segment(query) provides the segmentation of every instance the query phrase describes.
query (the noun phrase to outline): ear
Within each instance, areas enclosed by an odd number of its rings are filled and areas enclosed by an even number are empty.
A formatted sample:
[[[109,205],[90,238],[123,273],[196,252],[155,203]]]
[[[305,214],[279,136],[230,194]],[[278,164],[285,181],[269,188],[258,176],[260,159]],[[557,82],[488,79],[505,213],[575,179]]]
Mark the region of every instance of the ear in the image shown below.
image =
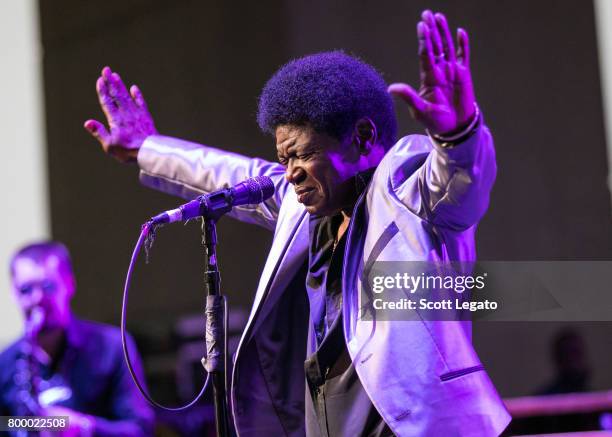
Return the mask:
[[[360,154],[364,155],[368,155],[377,142],[377,130],[373,121],[368,117],[362,117],[356,122],[353,134],[353,141],[359,150]]]
[[[76,279],[73,273],[69,274],[67,274],[67,275],[64,279],[67,289],[69,298],[71,300],[75,293],[76,289]]]

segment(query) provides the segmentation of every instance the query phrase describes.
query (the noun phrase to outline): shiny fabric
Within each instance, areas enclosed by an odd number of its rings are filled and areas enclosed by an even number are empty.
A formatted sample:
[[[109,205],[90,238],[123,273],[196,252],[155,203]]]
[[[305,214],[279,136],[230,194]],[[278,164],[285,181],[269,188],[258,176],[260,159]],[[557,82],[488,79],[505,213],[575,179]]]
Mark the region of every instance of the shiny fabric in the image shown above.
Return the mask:
[[[343,219],[342,214],[332,217],[324,217],[320,219],[311,218],[311,241],[309,253],[309,267],[306,282],[306,287],[310,305],[310,316],[313,322],[309,329],[312,329],[316,343],[309,353],[313,353],[316,348],[320,345],[341,310],[342,292],[341,281],[343,253],[346,239],[343,235],[334,250],[335,236],[338,228]]]
[[[344,340],[342,325],[342,318],[340,314],[336,320],[330,328],[329,332],[318,349],[305,360],[305,368],[308,390],[305,407],[306,425],[306,437],[388,437],[393,435],[370,400],[361,383],[348,353]],[[311,336],[311,345],[315,340]]]
[[[356,205],[347,234],[342,283],[343,326],[346,345],[360,380],[372,403],[395,434],[402,436],[442,435],[480,436],[499,435],[509,422],[510,417],[472,347],[470,323],[465,322],[359,320],[360,273],[375,261],[472,261],[476,258],[474,237],[477,223],[486,211],[496,171],[493,143],[488,129],[481,123],[470,138],[453,148],[443,148],[426,136],[412,135],[401,139],[387,153],[376,169],[371,183]],[[305,293],[303,288],[297,289],[293,281],[307,258],[309,242],[309,221],[305,210],[285,180],[283,166],[167,137],[153,136],[146,140],[138,155],[142,183],[166,192],[187,197],[237,183],[249,176],[266,175],[273,179],[277,188],[276,195],[261,205],[236,208],[231,212],[235,218],[274,230],[274,239],[256,293],[252,310],[235,358],[231,401],[236,429],[240,436],[273,435],[303,435],[304,395],[288,388],[304,377],[291,359],[299,359],[298,354],[281,362],[273,349],[258,346],[286,329],[287,295]],[[292,339],[286,336],[278,348],[287,348]],[[457,372],[463,369],[479,369],[472,372]],[[303,333],[295,331],[295,335],[303,339]]]
[[[344,218],[341,214],[333,217],[311,218],[311,231],[309,257],[309,268],[306,285],[310,303],[310,315],[312,321],[309,325],[309,335],[307,357],[304,365],[307,387],[305,406],[305,428],[307,437],[379,437],[392,435],[390,431],[372,404],[359,379],[345,344],[341,316],[342,294],[341,278],[346,238],[346,232],[334,247],[337,231]]]

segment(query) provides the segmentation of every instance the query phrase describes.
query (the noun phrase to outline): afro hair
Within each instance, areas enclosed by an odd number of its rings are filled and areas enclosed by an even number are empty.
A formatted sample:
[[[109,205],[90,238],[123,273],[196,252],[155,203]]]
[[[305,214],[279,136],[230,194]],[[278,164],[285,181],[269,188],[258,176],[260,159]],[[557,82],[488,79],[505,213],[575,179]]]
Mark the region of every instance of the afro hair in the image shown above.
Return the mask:
[[[364,116],[369,117],[376,126],[380,143],[387,151],[396,141],[397,125],[392,101],[388,93],[386,84],[381,76],[373,67],[358,59],[339,51],[332,51],[315,54],[290,61],[279,69],[266,84],[260,96],[257,119],[262,131],[274,135],[276,128],[280,125],[311,125],[317,132],[327,134],[341,140],[352,131],[355,123]]]

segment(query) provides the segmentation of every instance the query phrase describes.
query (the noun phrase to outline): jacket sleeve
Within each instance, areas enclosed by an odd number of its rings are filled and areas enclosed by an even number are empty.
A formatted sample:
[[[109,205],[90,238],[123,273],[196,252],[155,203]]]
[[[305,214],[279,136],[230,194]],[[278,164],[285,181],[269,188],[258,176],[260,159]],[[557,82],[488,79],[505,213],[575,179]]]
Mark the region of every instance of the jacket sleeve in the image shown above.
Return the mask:
[[[426,136],[407,137],[407,141],[412,141],[416,144],[408,146],[421,152],[421,165],[414,172],[400,166],[394,173],[392,186],[396,187],[395,192],[404,205],[430,223],[455,230],[462,231],[478,223],[488,208],[490,192],[496,176],[495,152],[492,137],[481,119],[474,132],[468,139],[451,147],[445,148],[434,140]],[[414,168],[414,163],[407,163],[407,168]],[[414,160],[415,154],[409,154]]]
[[[269,229],[274,229],[282,200],[288,187],[283,166],[257,158],[253,158],[186,141],[164,136],[155,135],[147,138],[138,154],[138,162],[140,169],[140,180],[143,185],[190,200],[201,194],[232,186],[250,177],[259,176],[269,176],[275,185],[275,193],[269,200],[257,205],[246,205],[233,208],[229,215],[239,220],[260,225]]]

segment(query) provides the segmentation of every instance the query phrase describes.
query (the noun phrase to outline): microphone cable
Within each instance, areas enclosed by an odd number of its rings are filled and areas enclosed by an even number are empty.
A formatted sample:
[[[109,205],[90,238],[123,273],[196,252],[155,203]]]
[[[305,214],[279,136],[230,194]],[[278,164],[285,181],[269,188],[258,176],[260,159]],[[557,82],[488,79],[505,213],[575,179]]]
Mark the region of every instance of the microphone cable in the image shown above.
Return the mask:
[[[149,236],[154,235],[156,225],[149,221],[142,226],[139,238],[134,248],[125,280],[121,314],[121,337],[125,361],[133,381],[144,398],[152,405],[163,410],[176,412],[184,410],[194,405],[200,400],[207,388],[210,380],[210,373],[207,373],[206,378],[201,390],[191,402],[179,407],[168,407],[159,403],[152,398],[140,382],[133,368],[128,348],[126,337],[126,324],[128,299],[132,276],[135,265],[143,245]],[[227,303],[225,300],[224,329],[227,333],[228,323],[228,318]],[[224,348],[227,352],[227,334]]]

